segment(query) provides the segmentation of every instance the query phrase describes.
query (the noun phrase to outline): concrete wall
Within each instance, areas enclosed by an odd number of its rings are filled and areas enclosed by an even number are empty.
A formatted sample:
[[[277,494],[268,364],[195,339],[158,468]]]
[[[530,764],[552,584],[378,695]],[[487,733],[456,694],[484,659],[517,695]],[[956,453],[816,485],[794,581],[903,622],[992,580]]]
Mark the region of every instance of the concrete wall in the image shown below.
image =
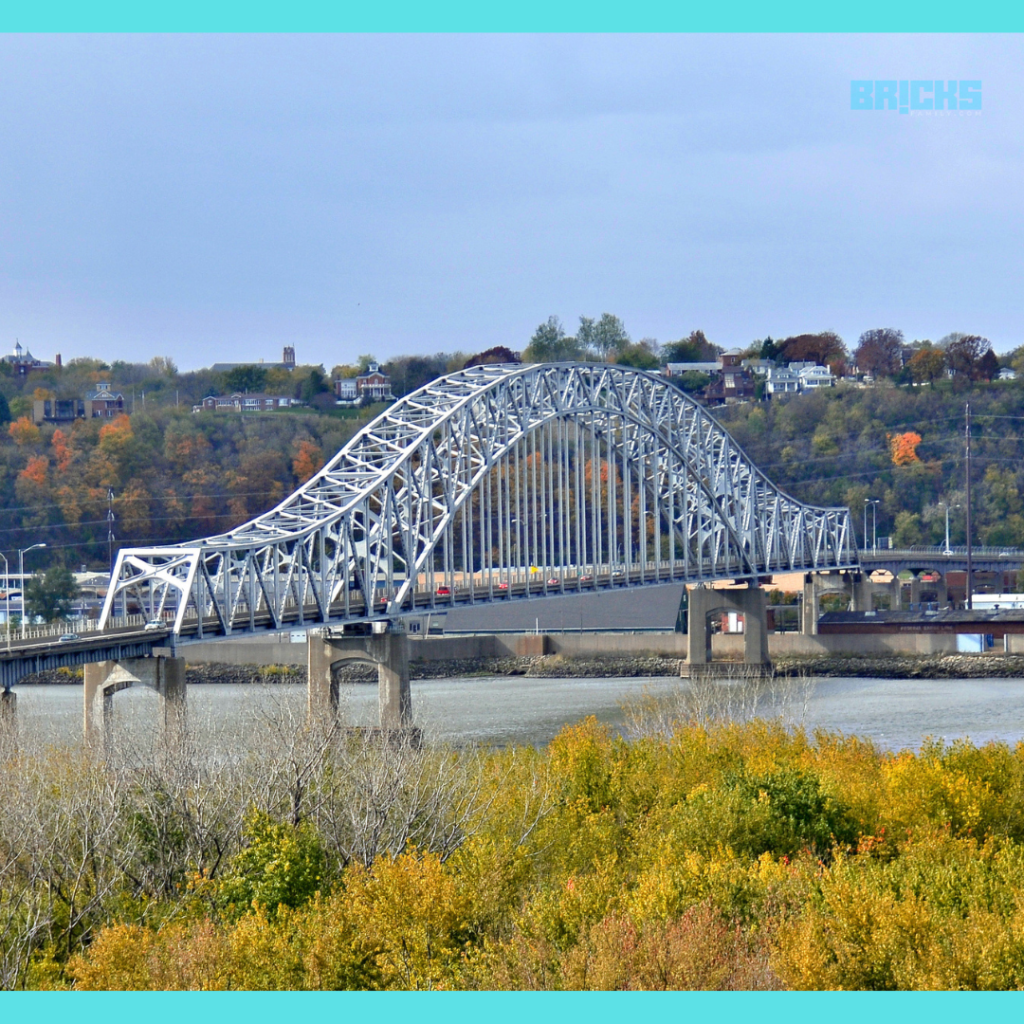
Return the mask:
[[[409,659],[430,661],[551,654],[560,654],[569,657],[687,657],[688,636],[675,633],[568,633],[483,634],[452,637],[409,637]],[[849,654],[874,655],[956,653],[956,636],[944,634],[879,634],[807,636],[795,633],[768,634],[769,656]],[[285,633],[283,642],[274,637],[227,641],[182,646],[178,652],[188,663],[273,664],[307,666],[307,644],[290,643]],[[711,640],[714,658],[742,660],[743,636],[738,634],[715,634]],[[1024,654],[1024,634],[1010,636],[1011,652]]]

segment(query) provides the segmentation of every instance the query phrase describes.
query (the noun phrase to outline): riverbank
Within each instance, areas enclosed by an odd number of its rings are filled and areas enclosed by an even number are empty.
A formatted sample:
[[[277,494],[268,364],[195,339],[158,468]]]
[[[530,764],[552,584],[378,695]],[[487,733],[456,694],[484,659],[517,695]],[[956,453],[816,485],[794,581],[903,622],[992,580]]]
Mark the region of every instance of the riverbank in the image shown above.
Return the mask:
[[[1024,655],[935,654],[931,655],[795,655],[776,658],[773,665],[776,675],[829,677],[907,679],[1024,679]],[[676,678],[686,674],[687,661],[672,657],[605,657],[579,658],[557,655],[466,658],[410,661],[410,679],[419,680],[477,677],[513,677],[562,679],[585,678]],[[306,668],[294,665],[238,665],[212,662],[186,665],[186,681],[189,685],[273,683],[306,684]],[[82,669],[61,669],[24,678],[19,685],[82,683]],[[377,668],[367,662],[346,665],[337,672],[338,681],[348,683],[376,683]]]

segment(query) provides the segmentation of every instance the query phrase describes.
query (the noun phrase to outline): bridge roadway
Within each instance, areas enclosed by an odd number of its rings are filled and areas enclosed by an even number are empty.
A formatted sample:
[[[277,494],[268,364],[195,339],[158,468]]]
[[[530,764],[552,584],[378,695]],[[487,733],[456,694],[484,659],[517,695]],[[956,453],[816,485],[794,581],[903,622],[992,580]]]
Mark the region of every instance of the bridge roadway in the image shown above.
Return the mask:
[[[283,622],[275,623],[266,611],[233,624],[236,632],[221,633],[216,616],[205,616],[203,622],[186,618],[179,635],[175,638],[170,620],[166,628],[125,627],[84,633],[74,640],[61,642],[56,636],[50,638],[12,639],[9,646],[0,648],[0,683],[6,692],[25,675],[66,667],[77,667],[93,662],[153,656],[155,649],[170,654],[178,645],[229,639],[234,635],[276,631],[291,626],[321,626],[354,621],[388,621],[389,602],[386,596],[374,602],[368,614],[360,592],[353,592],[332,603],[327,624],[320,619],[315,604],[284,606]],[[593,593],[607,593],[639,587],[668,583],[682,578],[682,565],[675,569],[669,564],[627,570],[607,568],[604,573],[561,575],[552,570],[536,572],[528,581],[509,581],[510,574],[495,574],[485,582],[476,577],[471,584],[417,588],[413,600],[414,611],[446,611],[476,603]]]
[[[184,620],[180,634],[174,638],[171,628],[146,630],[140,627],[124,627],[82,634],[77,640],[60,642],[56,638],[12,640],[9,647],[0,647],[0,683],[5,691],[26,675],[64,667],[78,667],[91,662],[152,656],[155,648],[168,652],[180,644],[231,638],[234,632],[271,632],[291,626],[316,626],[340,622],[386,620],[389,616],[389,600],[383,596],[373,603],[368,613],[360,591],[343,594],[331,605],[328,623],[321,621],[314,604],[285,606],[279,623],[265,611],[232,623],[232,631],[223,632],[215,615]],[[403,616],[422,611],[444,612],[482,602],[493,604],[508,600],[613,592],[640,586],[680,582],[684,576],[683,566],[666,563],[628,569],[607,567],[597,574],[561,574],[556,570],[539,571],[527,580],[515,580],[515,573],[496,570],[484,581],[478,574],[471,583],[415,588],[411,610],[403,610]],[[886,569],[895,575],[902,571],[966,571],[966,548],[920,548],[859,551],[863,572]],[[971,555],[976,572],[999,571],[1024,568],[1024,552],[1009,549],[977,547]]]
[[[861,569],[867,573],[885,569],[896,575],[904,571],[917,573],[921,571],[934,571],[944,576],[948,571],[965,572],[967,568],[967,550],[965,546],[954,547],[948,550],[940,546],[928,547],[921,546],[901,549],[870,549],[858,551]],[[976,546],[972,550],[972,566],[974,572],[1000,572],[1024,568],[1024,551],[1001,547]]]

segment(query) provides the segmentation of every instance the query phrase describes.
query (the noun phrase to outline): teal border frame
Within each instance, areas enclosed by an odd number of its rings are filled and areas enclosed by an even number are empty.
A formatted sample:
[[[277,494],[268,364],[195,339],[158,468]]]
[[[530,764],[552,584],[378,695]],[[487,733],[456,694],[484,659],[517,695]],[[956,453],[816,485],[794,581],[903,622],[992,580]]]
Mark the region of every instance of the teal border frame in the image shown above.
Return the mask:
[[[9,0],[0,11],[0,32],[627,32],[1016,32],[1024,30],[1024,5],[980,0],[971,4],[958,0],[860,0],[852,4],[828,4],[818,0],[782,0],[773,4],[760,0],[734,0],[726,4],[695,0],[524,0],[497,4],[471,0],[391,0],[375,3],[353,0],[207,0],[153,0],[98,0],[88,3],[60,0],[15,4]]]
[[[160,0],[154,2],[52,0],[0,8],[0,31],[8,33],[261,33],[312,32],[449,33],[498,32],[943,33],[1024,32],[1024,6],[981,0],[968,4],[958,0],[861,0],[856,5],[830,6],[818,0],[787,0],[771,5],[762,0],[734,0],[729,5],[687,0],[527,0],[499,5],[463,0],[393,0],[375,5],[351,0],[296,0],[286,3],[263,0]],[[248,993],[0,993],[0,1010],[6,1020],[109,1024],[112,1020],[201,1024],[280,1024],[283,1018],[300,1014],[321,1018],[447,1024],[472,1016],[520,1021],[527,1014],[531,1024],[565,1024],[566,1018],[585,1017],[587,1024],[619,1024],[634,1016],[692,1024],[728,1020],[791,1024],[797,1015],[838,1015],[872,1020],[872,1024],[901,1024],[925,1014],[931,1024],[962,1019],[964,1012],[1008,1015],[1024,1009],[1021,995],[1011,993]]]

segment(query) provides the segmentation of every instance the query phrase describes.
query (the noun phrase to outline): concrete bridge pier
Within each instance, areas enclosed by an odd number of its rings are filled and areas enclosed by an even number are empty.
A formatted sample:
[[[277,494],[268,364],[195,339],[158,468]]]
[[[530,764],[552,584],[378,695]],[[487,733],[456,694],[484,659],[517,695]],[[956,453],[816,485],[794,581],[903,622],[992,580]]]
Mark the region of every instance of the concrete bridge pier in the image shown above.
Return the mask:
[[[91,663],[84,665],[84,735],[87,746],[94,751],[105,753],[109,749],[113,736],[113,698],[116,693],[137,683],[155,688],[161,698],[161,731],[164,742],[169,745],[179,745],[185,737],[186,726],[185,659],[158,656]]]
[[[769,665],[767,626],[767,595],[761,587],[749,587],[745,589],[718,589],[699,587],[690,591],[688,597],[688,662],[691,667],[707,665],[711,662],[711,642],[710,619],[716,612],[733,611],[744,616],[744,665]]]
[[[379,719],[381,729],[389,732],[409,729],[413,726],[409,669],[408,636],[402,631],[390,631],[366,636],[308,636],[308,709],[310,722],[320,718],[334,719],[339,705],[339,690],[333,674],[335,666],[344,661],[361,661],[376,664],[378,672]]]
[[[17,741],[16,693],[9,688],[0,692],[0,751],[6,752],[12,747],[16,749]]]

